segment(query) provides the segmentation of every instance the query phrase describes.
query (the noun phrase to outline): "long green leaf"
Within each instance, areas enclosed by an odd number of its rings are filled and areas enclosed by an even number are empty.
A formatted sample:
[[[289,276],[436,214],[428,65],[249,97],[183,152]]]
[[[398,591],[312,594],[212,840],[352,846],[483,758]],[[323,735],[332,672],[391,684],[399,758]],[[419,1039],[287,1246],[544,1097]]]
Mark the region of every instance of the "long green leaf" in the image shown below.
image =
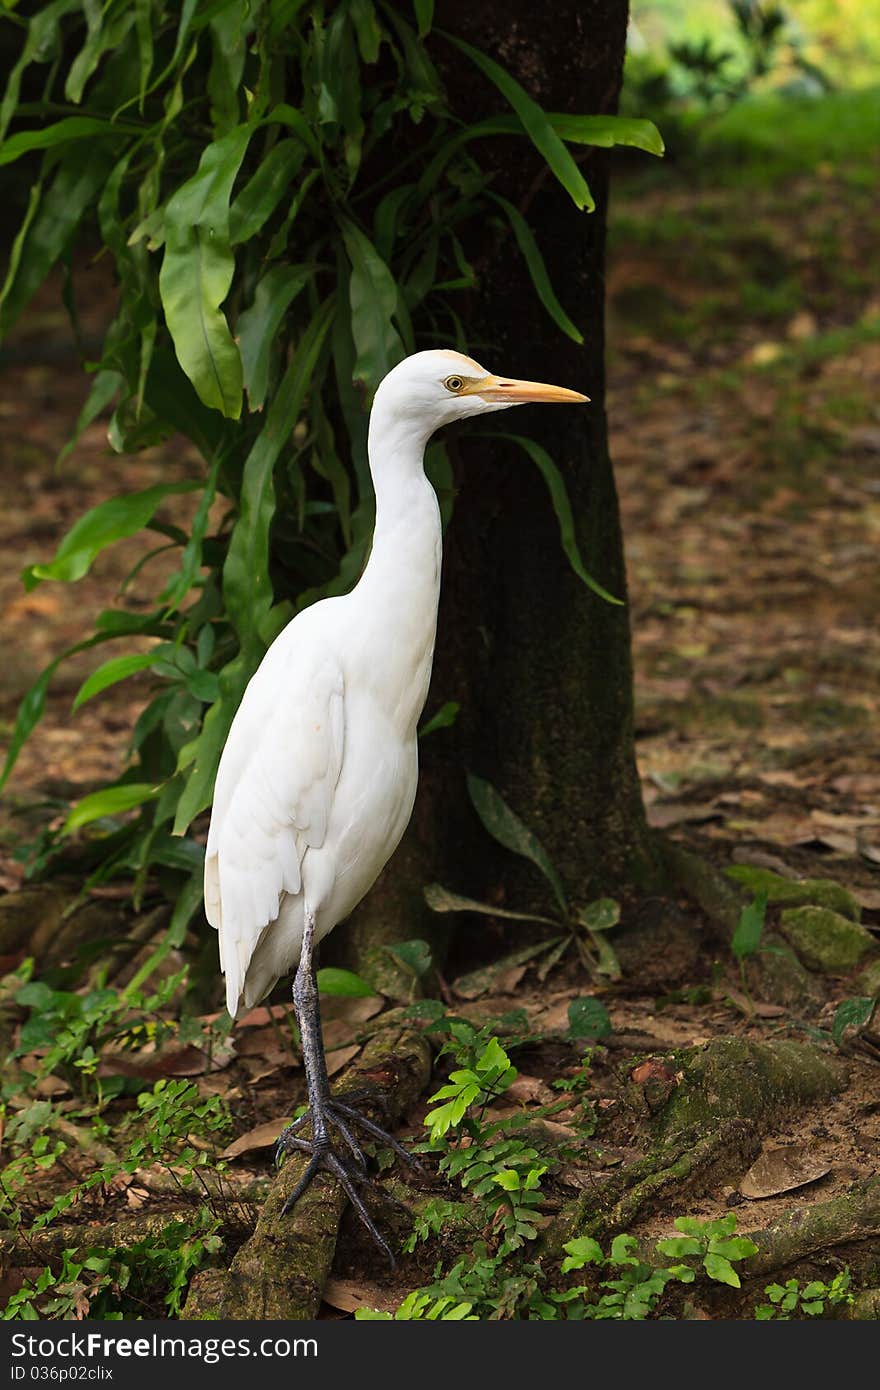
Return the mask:
[[[65,83],[64,91],[66,99],[76,105],[81,102],[85,86],[93,75],[105,53],[122,47],[130,30],[136,21],[130,6],[92,5],[85,3],[84,8],[87,20],[87,35],[82,47],[70,65]]]
[[[0,166],[8,164],[29,153],[80,140],[104,137],[118,138],[142,133],[138,127],[112,123],[105,119],[81,116],[65,117],[49,126],[19,132],[0,143]]]
[[[124,379],[120,373],[114,370],[101,370],[96,373],[88,397],[79,414],[72,435],[61,450],[58,459],[59,464],[65,460],[75,447],[84,432],[110,403],[124,386]]]
[[[564,141],[599,147],[628,146],[638,148],[659,157],[664,154],[665,148],[661,134],[652,121],[616,115],[571,115],[564,113],[549,113],[549,119],[555,131]]]
[[[275,508],[273,468],[301,413],[316,362],[331,322],[333,303],[329,299],[312,319],[301,339],[274,398],[263,428],[245,461],[240,498],[240,514],[233,530],[223,571],[223,590],[229,615],[243,645],[250,647],[259,642],[259,629],[271,606],[273,597],[268,568],[269,527]]]
[[[263,631],[270,616],[273,596],[268,570],[269,528],[275,508],[273,469],[301,411],[311,377],[332,318],[333,302],[330,298],[308,325],[274,399],[263,429],[246,460],[242,482],[240,514],[232,533],[223,572],[223,590],[228,612],[241,642],[239,654],[219,675],[221,696],[208,710],[200,734],[181,753],[177,768],[189,768],[188,778],[175,815],[173,834],[183,834],[195,817],[210,804],[220,756],[239,701],[264,649]]]
[[[292,138],[278,141],[261,162],[257,170],[231,205],[229,215],[230,245],[249,242],[260,230],[276,209],[287,189],[301,168],[306,152],[301,142]]]
[[[595,204],[588,186],[568,150],[554,129],[549,117],[516,80],[500,65],[460,38],[447,34],[447,38],[475,64],[499,90],[517,114],[526,132],[554,175],[566,190],[578,209],[592,211]]]
[[[118,634],[109,632],[101,632],[92,637],[74,645],[63,652],[44,669],[20,701],[0,780],[0,792],[6,784],[16,763],[22,747],[45,713],[49,685],[59,665],[68,658]]]
[[[188,769],[186,784],[178,802],[172,831],[173,835],[183,835],[195,817],[210,804],[220,756],[235,714],[256,662],[246,660],[244,654],[240,653],[219,673],[220,697],[207,711],[200,732],[191,743],[181,748],[178,760],[178,770]]]
[[[562,113],[546,112],[546,118],[556,135],[562,140],[574,144],[610,147],[617,145],[631,146],[655,155],[662,155],[664,151],[663,139],[651,121],[619,116],[579,116]],[[443,171],[461,148],[472,141],[504,135],[523,136],[523,122],[515,115],[499,114],[463,127],[446,141],[425,167],[420,177],[419,188],[423,201],[436,185]]]
[[[84,681],[75,697],[72,708],[75,711],[84,703],[111,686],[153,665],[158,658],[155,652],[128,654],[108,660],[100,666]]]
[[[203,152],[196,174],[174,193],[164,213],[166,239],[159,286],[167,323],[179,362],[203,402],[233,420],[240,416],[242,401],[242,366],[239,352],[220,307],[230,290],[235,264],[230,242],[229,205],[232,187],[254,129],[250,126],[238,126]]]
[[[576,537],[574,521],[566,487],[562,474],[545,449],[527,437],[510,434],[494,434],[495,438],[506,439],[519,445],[529,456],[538,468],[546,483],[559,524],[561,545],[572,569],[587,587],[605,601],[618,606],[623,606],[623,601],[613,596],[588,573],[581,557]]]
[[[6,275],[0,293],[0,320],[2,320],[3,308],[16,282],[22,258],[28,245],[30,229],[39,208],[43,190],[42,184],[38,182],[31,187],[24,216],[11,246]]]
[[[322,157],[322,150],[308,122],[302,112],[286,103],[281,103],[273,108],[265,118],[265,124],[281,124],[294,131],[316,161],[320,162]]]
[[[397,286],[388,268],[364,233],[352,222],[343,223],[342,231],[351,267],[350,288],[351,328],[356,350],[354,377],[373,391],[387,372],[404,357],[404,346],[392,320],[399,308]]]
[[[238,322],[238,339],[243,369],[243,379],[251,410],[262,410],[268,390],[271,358],[277,332],[291,303],[313,274],[312,268],[306,265],[277,265],[269,269],[258,282],[251,306],[240,315]]]
[[[5,337],[70,242],[77,227],[87,210],[93,206],[109,171],[112,161],[105,142],[97,141],[87,147],[79,144],[67,151],[52,183],[33,213],[33,219],[19,250],[19,256],[14,275],[8,277],[0,297],[0,339]]]
[[[449,913],[468,912],[490,917],[499,917],[510,920],[525,921],[558,926],[558,920],[537,914],[512,910],[476,900],[457,894],[435,882],[426,886],[423,891],[426,902],[432,911],[439,913]],[[547,943],[543,943],[539,949],[543,949]]]
[[[161,598],[169,613],[178,608],[196,582],[203,562],[203,547],[209,521],[210,513],[216,494],[221,458],[218,451],[211,463],[207,480],[195,514],[192,521],[188,538],[182,554],[180,568],[163,591]]]
[[[373,0],[350,0],[350,11],[357,35],[358,45],[364,63],[372,64],[377,61],[383,34],[376,15]]]
[[[64,824],[64,832],[69,833],[98,819],[123,813],[155,799],[161,790],[157,785],[145,783],[124,783],[102,789],[83,798],[72,808]]]
[[[620,145],[633,147],[661,157],[665,147],[658,128],[649,120],[613,115],[594,116],[547,112],[547,118],[559,138],[569,143],[606,148]],[[470,125],[458,135],[459,142],[500,135],[521,133],[521,124],[516,117],[500,114]]]
[[[580,344],[584,341],[582,334],[562,308],[554,292],[544,260],[534,236],[526,221],[515,206],[500,195],[490,194],[494,201],[502,208],[509,220],[516,240],[525,262],[538,297],[550,316],[567,336]]]
[[[162,343],[152,354],[144,386],[144,403],[164,424],[186,435],[199,449],[207,462],[212,461],[228,436],[230,427],[220,414],[203,403],[185,374],[170,346]]]
[[[202,905],[203,897],[203,870],[199,865],[184,884],[178,894],[167,932],[164,939],[141,966],[124,990],[124,997],[133,998],[170,952],[177,949],[183,944],[190,921]]]
[[[139,75],[138,108],[142,115],[147,88],[153,65],[154,51],[152,0],[134,0],[135,20],[138,47],[139,65]]]
[[[207,90],[211,104],[211,112],[216,136],[224,134],[239,122],[241,102],[244,93],[242,83],[244,64],[249,47],[248,31],[253,23],[255,7],[226,2],[219,11],[214,7],[209,24],[211,43],[211,64],[207,81]]]
[[[490,783],[470,773],[466,777],[471,801],[486,830],[504,847],[529,860],[540,870],[549,883],[564,916],[568,917],[568,905],[562,881],[539,840],[520,820]]]
[[[58,56],[60,45],[60,23],[62,18],[71,11],[80,9],[82,0],[51,0],[51,3],[40,5],[28,22],[26,39],[20,56],[9,75],[0,110],[0,141],[4,138],[10,121],[18,106],[22,75],[31,63],[48,63]]]
[[[198,481],[156,485],[140,492],[111,498],[86,512],[74,525],[60,543],[52,561],[28,567],[23,573],[24,583],[29,590],[42,580],[77,581],[87,573],[97,555],[109,544],[138,532],[150,521],[161,502],[169,495],[197,490],[201,485]]]
[[[426,38],[432,27],[434,8],[434,0],[414,0],[414,6],[417,22],[419,39]]]

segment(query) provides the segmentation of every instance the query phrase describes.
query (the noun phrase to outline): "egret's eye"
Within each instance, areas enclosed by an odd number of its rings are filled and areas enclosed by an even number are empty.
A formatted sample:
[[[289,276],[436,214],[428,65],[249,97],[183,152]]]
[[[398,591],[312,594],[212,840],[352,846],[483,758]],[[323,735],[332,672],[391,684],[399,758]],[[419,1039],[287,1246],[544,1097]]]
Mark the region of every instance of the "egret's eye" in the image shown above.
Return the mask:
[[[451,376],[445,379],[444,384],[445,388],[451,392],[456,393],[460,392],[464,386],[464,382],[462,378],[458,376]]]

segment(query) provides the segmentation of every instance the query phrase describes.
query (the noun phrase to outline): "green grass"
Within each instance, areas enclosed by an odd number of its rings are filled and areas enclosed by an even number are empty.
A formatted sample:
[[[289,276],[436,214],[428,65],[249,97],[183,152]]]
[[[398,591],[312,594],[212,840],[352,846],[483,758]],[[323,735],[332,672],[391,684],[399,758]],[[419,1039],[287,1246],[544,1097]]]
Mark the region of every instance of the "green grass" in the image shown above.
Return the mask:
[[[698,156],[710,166],[714,180],[718,177],[720,165],[746,166],[749,181],[775,178],[784,173],[808,172],[827,164],[837,171],[849,165],[875,161],[880,145],[880,86],[861,90],[841,91],[814,98],[794,98],[775,93],[752,97],[734,105],[722,116],[697,118],[692,126]]]

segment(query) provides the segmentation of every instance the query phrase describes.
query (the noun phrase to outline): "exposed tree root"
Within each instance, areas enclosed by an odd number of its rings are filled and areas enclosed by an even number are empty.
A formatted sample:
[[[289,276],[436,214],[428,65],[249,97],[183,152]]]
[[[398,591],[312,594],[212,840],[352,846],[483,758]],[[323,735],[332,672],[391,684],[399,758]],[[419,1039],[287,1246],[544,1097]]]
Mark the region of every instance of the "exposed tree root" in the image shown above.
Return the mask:
[[[734,934],[745,898],[741,890],[715,868],[711,863],[660,834],[657,838],[667,872],[673,881],[698,903],[712,923],[726,939]]]
[[[849,1074],[846,1063],[815,1046],[791,1042],[757,1043],[738,1038],[723,1038],[674,1056],[671,1062],[678,1083],[664,1106],[645,1120],[659,1140],[647,1155],[600,1182],[561,1211],[544,1233],[544,1246],[555,1251],[575,1235],[605,1236],[629,1228],[639,1216],[655,1208],[665,1194],[704,1191],[727,1180],[739,1179],[757,1155],[763,1133],[786,1112],[828,1097],[845,1088]],[[636,1104],[630,1088],[629,1102]]]
[[[730,941],[748,897],[710,863],[662,836],[658,838],[666,868],[671,878],[699,905],[722,940]],[[747,960],[746,970],[749,987],[768,999],[793,1007],[809,1005],[818,998],[820,991],[815,980],[783,939],[775,933],[765,931],[762,937],[762,949]]]
[[[323,1173],[317,1176],[290,1214],[281,1216],[282,1207],[301,1176],[305,1159],[289,1158],[273,1182],[253,1235],[239,1251],[228,1270],[204,1270],[193,1281],[185,1311],[186,1318],[276,1319],[301,1320],[315,1317],[333,1258],[345,1199],[337,1180]],[[371,1040],[358,1060],[344,1074],[336,1095],[369,1087],[382,1107],[363,1105],[364,1113],[389,1126],[396,1124],[425,1087],[430,1075],[431,1055],[423,1035],[408,1029],[382,1031]]]
[[[734,1118],[747,1121],[763,1132],[770,1122],[775,1123],[789,1111],[823,1100],[845,1089],[850,1074],[847,1062],[815,1045],[783,1040],[760,1043],[737,1037],[719,1038],[675,1056],[680,1082],[655,1120],[660,1133],[669,1136],[696,1124],[704,1135],[717,1123]]]
[[[725,1180],[733,1171],[740,1173],[750,1165],[760,1149],[760,1138],[753,1126],[740,1120],[725,1121],[702,1138],[695,1130],[682,1132],[647,1156],[629,1165],[618,1173],[599,1182],[562,1211],[544,1233],[543,1244],[548,1250],[557,1251],[575,1235],[589,1235],[599,1240],[630,1228],[639,1215],[652,1208],[666,1195],[700,1191]]]
[[[880,1177],[875,1176],[854,1184],[844,1192],[826,1202],[792,1208],[777,1224],[764,1230],[750,1233],[750,1237],[758,1247],[758,1253],[750,1259],[746,1268],[750,1278],[774,1273],[822,1251],[880,1236]]]
[[[880,1288],[866,1289],[855,1295],[853,1302],[844,1312],[842,1316],[851,1320],[880,1320]]]

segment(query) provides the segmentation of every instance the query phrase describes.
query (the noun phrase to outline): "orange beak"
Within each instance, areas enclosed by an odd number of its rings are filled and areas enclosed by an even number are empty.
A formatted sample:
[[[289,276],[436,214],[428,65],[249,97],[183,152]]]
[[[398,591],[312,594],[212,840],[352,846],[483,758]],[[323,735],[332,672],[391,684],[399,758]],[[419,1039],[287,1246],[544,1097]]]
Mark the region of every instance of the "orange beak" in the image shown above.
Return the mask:
[[[553,403],[582,403],[590,401],[588,396],[564,387],[544,383],[491,376],[487,376],[468,385],[462,394],[475,394],[490,402],[501,402],[513,404],[532,402]]]

